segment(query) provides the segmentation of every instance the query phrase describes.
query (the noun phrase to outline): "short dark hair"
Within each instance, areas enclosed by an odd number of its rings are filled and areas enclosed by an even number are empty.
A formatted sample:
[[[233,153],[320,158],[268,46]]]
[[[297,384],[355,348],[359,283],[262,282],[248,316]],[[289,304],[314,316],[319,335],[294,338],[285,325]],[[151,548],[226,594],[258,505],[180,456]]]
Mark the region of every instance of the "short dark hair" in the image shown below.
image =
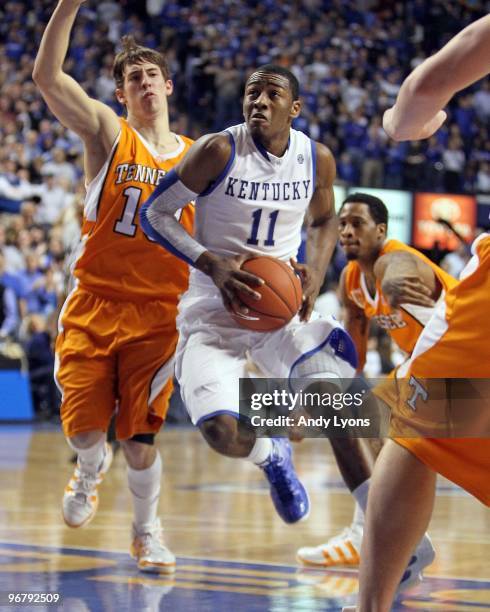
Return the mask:
[[[265,64],[255,69],[253,72],[263,72],[267,74],[276,74],[284,77],[288,80],[293,100],[299,100],[299,82],[295,75],[291,71],[284,67],[279,65],[273,64]]]
[[[115,56],[113,67],[113,75],[117,88],[122,88],[124,83],[124,71],[126,66],[141,63],[146,61],[156,65],[159,67],[165,80],[170,79],[170,72],[164,55],[156,50],[138,45],[132,35],[127,35],[121,38],[122,50]]]
[[[387,207],[381,199],[375,196],[365,193],[358,192],[348,195],[343,202],[341,208],[348,203],[359,203],[366,204],[368,207],[372,218],[377,225],[382,223],[388,226],[388,218],[389,216]]]

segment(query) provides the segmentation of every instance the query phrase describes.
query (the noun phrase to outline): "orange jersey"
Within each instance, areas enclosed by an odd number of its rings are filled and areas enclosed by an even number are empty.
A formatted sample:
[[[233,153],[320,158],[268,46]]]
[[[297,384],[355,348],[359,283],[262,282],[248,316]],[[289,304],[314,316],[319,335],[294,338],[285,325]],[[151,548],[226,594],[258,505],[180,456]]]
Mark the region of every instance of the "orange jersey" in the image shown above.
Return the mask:
[[[149,239],[139,227],[139,207],[150,195],[163,176],[181,160],[193,142],[186,137],[178,136],[179,147],[171,154],[159,155],[126,120],[121,119],[121,130],[107,161],[88,187],[84,212],[82,250],[73,267],[73,273],[83,288],[103,297],[133,301],[159,299],[171,304],[173,317],[179,295],[188,287],[188,265]],[[182,209],[180,221],[187,231],[192,232],[194,210],[191,204]]]
[[[346,267],[345,280],[345,287],[348,298],[363,310],[368,319],[374,319],[378,325],[387,331],[399,347],[407,353],[411,353],[419,336],[432,313],[433,309],[404,303],[401,307],[395,309],[391,307],[382,293],[379,281],[376,282],[376,292],[374,298],[370,295],[365,278],[357,261],[350,261]],[[396,240],[387,240],[384,245],[379,256],[395,251],[406,251],[412,253],[426,263],[432,268],[444,291],[456,285],[459,282],[418,251]]]
[[[398,381],[399,387],[395,402],[391,402],[393,413],[391,434],[397,442],[406,448],[432,469],[463,487],[490,507],[490,413],[489,408],[490,350],[488,340],[490,332],[490,319],[488,315],[488,301],[490,293],[490,235],[484,235],[473,246],[474,256],[463,272],[460,283],[451,289],[437,307],[434,317],[421,336],[410,361],[400,368],[399,375],[407,377]],[[468,437],[439,439],[423,437],[429,435],[446,435],[449,430],[451,435]],[[460,379],[455,382],[449,379]]]

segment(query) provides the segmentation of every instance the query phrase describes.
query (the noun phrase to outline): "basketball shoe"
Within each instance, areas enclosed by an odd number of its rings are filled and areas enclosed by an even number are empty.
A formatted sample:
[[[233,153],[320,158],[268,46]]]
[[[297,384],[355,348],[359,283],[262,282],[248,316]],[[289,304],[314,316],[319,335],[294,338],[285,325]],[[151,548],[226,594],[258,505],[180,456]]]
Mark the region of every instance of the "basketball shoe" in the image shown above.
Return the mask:
[[[294,523],[306,517],[309,512],[309,500],[307,492],[296,474],[292,461],[292,449],[288,440],[281,438],[272,438],[272,455],[259,467],[263,470],[270,485],[270,492],[273,503],[280,517],[287,523]]]
[[[362,527],[355,525],[346,528],[338,535],[332,538],[327,542],[314,547],[302,547],[297,552],[297,561],[304,566],[328,567],[346,566],[357,567],[360,561],[360,551],[363,532]]]
[[[143,532],[138,532],[133,524],[133,539],[130,552],[131,556],[137,561],[138,568],[142,571],[156,573],[171,574],[175,572],[176,563],[176,559],[173,553],[163,544],[162,537],[162,531],[160,519],[156,519],[153,525],[148,529]]]
[[[81,527],[89,523],[95,515],[98,505],[98,486],[102,481],[112,462],[113,456],[113,452],[110,444],[106,443],[104,459],[96,472],[87,471],[82,464],[78,461],[73,474],[64,492],[62,508],[64,521],[70,527],[76,528]]]
[[[357,567],[360,562],[360,554],[363,530],[360,526],[353,525],[343,530],[339,535],[332,538],[324,544],[314,547],[302,547],[297,552],[297,561],[303,565],[329,568],[334,567]],[[436,555],[429,536],[425,534],[412,556],[400,583],[400,589],[406,588],[422,579],[422,570],[433,562]]]

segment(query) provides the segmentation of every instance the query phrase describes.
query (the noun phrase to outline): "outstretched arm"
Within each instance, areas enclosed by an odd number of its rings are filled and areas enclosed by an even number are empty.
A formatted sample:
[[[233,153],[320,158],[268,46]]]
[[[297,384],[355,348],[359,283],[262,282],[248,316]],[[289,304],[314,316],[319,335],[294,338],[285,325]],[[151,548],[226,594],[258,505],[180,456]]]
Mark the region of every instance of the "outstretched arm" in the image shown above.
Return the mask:
[[[392,307],[397,308],[401,303],[406,303],[429,307],[433,307],[440,291],[440,286],[431,267],[421,259],[406,251],[394,251],[384,255],[377,260],[374,267],[375,276],[380,283],[382,292]]]
[[[75,80],[63,71],[63,64],[68,48],[70,34],[78,11],[84,0],[60,0],[52,15],[44,33],[34,65],[33,78],[50,109],[61,123],[76,132],[84,141],[88,153],[86,161],[89,179],[99,171],[100,159],[107,156],[120,129],[118,117],[112,109],[100,102],[90,98]]]
[[[304,299],[300,314],[301,320],[307,321],[310,317],[317,297],[325,276],[327,268],[337,241],[338,233],[338,220],[335,212],[334,201],[333,184],[336,174],[336,168],[334,159],[329,149],[322,144],[316,143],[317,160],[316,171],[316,186],[307,213],[307,266],[291,261],[292,266],[302,275],[303,293]]]
[[[448,42],[441,50],[418,66],[403,83],[394,106],[386,111],[383,118],[383,126],[388,135],[397,141],[426,139],[430,137],[442,124],[446,118],[446,113],[442,110],[454,94],[487,75],[490,71],[490,14],[468,26]]]

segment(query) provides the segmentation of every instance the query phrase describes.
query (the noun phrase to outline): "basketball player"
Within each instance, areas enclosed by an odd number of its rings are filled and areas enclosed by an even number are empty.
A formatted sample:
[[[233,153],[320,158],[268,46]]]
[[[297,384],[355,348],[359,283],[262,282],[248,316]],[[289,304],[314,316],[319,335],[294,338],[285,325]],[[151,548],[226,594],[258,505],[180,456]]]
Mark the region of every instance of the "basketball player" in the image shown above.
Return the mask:
[[[139,203],[149,196],[154,186],[183,156],[191,144],[189,140],[169,131],[167,98],[173,90],[164,56],[127,39],[113,64],[117,99],[127,109],[127,119],[121,119],[109,107],[87,96],[80,86],[62,69],[71,30],[82,0],[60,0],[46,28],[36,60],[33,77],[50,109],[63,124],[77,133],[84,141],[87,190],[84,214],[82,246],[73,267],[75,287],[68,297],[60,314],[59,333],[56,343],[57,366],[55,375],[63,395],[61,410],[63,430],[71,447],[78,453],[78,464],[63,497],[63,518],[70,527],[81,527],[93,519],[98,503],[98,486],[110,465],[112,454],[105,440],[108,425],[116,409],[116,437],[120,440],[128,466],[128,480],[134,507],[132,554],[141,570],[169,573],[175,570],[175,557],[160,539],[160,524],[157,514],[161,474],[161,458],[152,443],[164,419],[172,386],[172,360],[177,341],[176,320],[178,296],[188,284],[187,266],[151,242],[139,228],[137,214]],[[183,206],[181,225],[191,232],[192,209]]]
[[[489,507],[490,440],[486,439],[397,438],[386,443],[375,466],[369,498],[361,557],[359,602],[357,610],[361,612],[384,612],[390,610],[397,586],[411,552],[429,523],[434,501],[436,472],[441,473],[469,491]],[[461,275],[461,282],[446,293],[420,336],[406,370],[406,383],[399,401],[399,408],[409,407],[414,419],[419,412],[423,413],[425,403],[430,404],[430,394],[426,393],[431,378],[490,378],[490,352],[488,342],[490,323],[488,315],[490,288],[490,235],[482,234],[472,246],[473,257]],[[399,140],[428,138],[439,128],[446,116],[443,108],[455,93],[487,75],[490,70],[490,16],[486,16],[467,27],[447,43],[440,51],[417,67],[403,84],[395,105],[384,115],[384,127],[389,135]],[[403,395],[410,383],[412,395]]]
[[[388,332],[392,339],[405,353],[410,354],[425,325],[432,314],[435,302],[444,291],[457,284],[456,280],[416,250],[396,240],[386,240],[388,221],[388,210],[380,199],[369,194],[355,193],[346,198],[339,212],[339,241],[349,262],[341,274],[340,291],[344,308],[346,329],[355,342],[359,359],[359,371],[362,372],[366,358],[369,323],[371,319]],[[328,567],[343,565],[355,566],[359,564],[363,527],[372,467],[365,457],[365,453],[370,451],[372,463],[377,455],[366,442],[358,438],[331,440],[340,471],[357,502],[352,525],[326,543],[315,547],[304,547],[298,550],[297,558],[303,565]],[[407,567],[402,584],[416,580],[421,570],[433,561],[434,551],[427,535],[417,548],[416,561]],[[391,381],[377,390],[382,400],[389,401],[386,395],[394,391]]]
[[[141,225],[149,235],[192,266],[189,289],[179,304],[178,328],[180,335],[176,358],[176,372],[189,415],[211,447],[222,455],[245,458],[261,467],[270,483],[273,502],[283,520],[292,523],[306,516],[309,508],[308,497],[293,468],[289,441],[282,439],[257,438],[254,431],[239,421],[239,379],[247,376],[247,356],[267,377],[286,378],[329,377],[333,380],[350,378],[354,374],[356,362],[355,350],[349,337],[333,319],[309,321],[313,305],[336,241],[337,221],[334,213],[332,184],[335,176],[335,164],[329,149],[290,127],[301,111],[297,79],[288,69],[273,65],[266,65],[257,69],[246,81],[243,106],[244,123],[199,139],[187,156],[159,185],[150,199],[141,209]],[[300,231],[306,213],[308,221],[308,265],[292,264],[303,276],[304,303],[298,317],[281,330],[265,333],[247,330],[237,324],[230,312],[248,313],[236,294],[241,291],[256,299],[261,297],[254,289],[262,282],[258,277],[240,270],[241,264],[250,256],[267,254],[287,262],[296,255],[300,244]],[[175,221],[174,214],[190,199],[196,198],[196,240]]]

